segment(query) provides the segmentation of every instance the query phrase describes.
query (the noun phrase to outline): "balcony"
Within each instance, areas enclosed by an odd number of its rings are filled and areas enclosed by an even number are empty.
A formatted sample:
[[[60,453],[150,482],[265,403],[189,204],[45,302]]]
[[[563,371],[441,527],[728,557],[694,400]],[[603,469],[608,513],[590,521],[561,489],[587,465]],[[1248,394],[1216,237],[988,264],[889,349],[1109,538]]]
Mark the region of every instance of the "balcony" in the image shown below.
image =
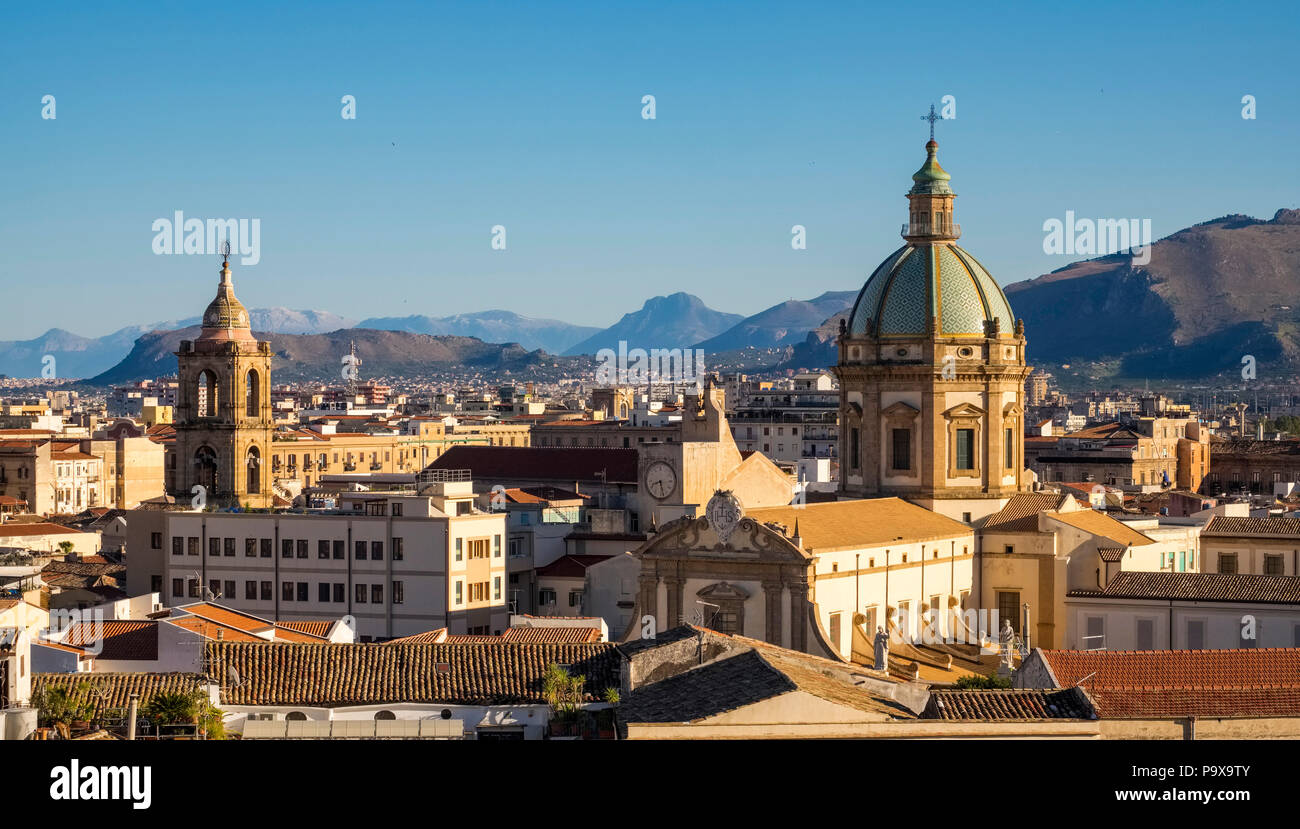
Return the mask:
[[[909,223],[901,225],[901,235],[905,237],[918,237],[925,236],[943,238],[958,238],[961,234],[961,225],[956,223],[944,222],[934,225],[928,222]]]

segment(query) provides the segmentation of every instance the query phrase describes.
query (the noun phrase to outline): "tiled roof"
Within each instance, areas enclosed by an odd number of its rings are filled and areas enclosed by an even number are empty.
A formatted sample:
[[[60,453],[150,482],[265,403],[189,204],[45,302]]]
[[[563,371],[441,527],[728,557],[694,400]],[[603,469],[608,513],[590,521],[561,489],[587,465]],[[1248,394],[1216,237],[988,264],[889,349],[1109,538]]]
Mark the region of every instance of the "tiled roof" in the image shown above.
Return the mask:
[[[1104,688],[1260,688],[1279,687],[1300,688],[1300,648],[1260,648],[1252,649],[1112,651],[1043,650],[1041,654],[1061,687],[1068,687],[1091,675],[1083,684],[1091,692]]]
[[[1099,716],[1111,718],[1167,717],[1300,716],[1300,648],[1269,649],[1172,650],[1152,651],[1040,651],[1061,688],[1081,684],[1095,703]]]
[[[79,622],[71,626],[61,641],[68,646],[81,649],[93,649],[98,642],[102,650],[97,654],[89,654],[95,658],[105,660],[130,660],[153,661],[158,658],[157,622],[151,621],[117,620],[98,623]]]
[[[1099,554],[1103,561],[1110,562],[1116,562],[1121,560],[1127,548],[1121,547],[1102,546],[1098,548]]]
[[[83,693],[74,693],[74,701],[88,701],[95,705],[98,712],[113,708],[127,708],[131,694],[139,694],[139,707],[144,708],[154,696],[160,693],[192,693],[199,689],[199,675],[184,673],[111,672],[107,673],[33,673],[32,693],[36,694],[43,688],[61,687],[74,692],[85,682]]]
[[[637,483],[638,453],[636,449],[624,448],[569,447],[563,448],[454,446],[437,458],[428,469],[470,469],[474,479],[482,481],[553,480],[565,482],[603,480],[613,483]]]
[[[1078,597],[1266,603],[1271,604],[1300,604],[1300,577],[1234,574],[1141,572],[1120,572],[1109,582],[1104,590],[1076,590],[1067,592],[1067,596]]]
[[[43,535],[74,534],[81,535],[80,531],[62,526],[58,524],[45,522],[25,523],[20,524],[7,522],[0,526],[0,538]]]
[[[285,642],[310,643],[323,641],[325,637],[311,634],[297,629],[284,626],[259,617],[210,602],[197,602],[176,608],[176,610],[206,619],[220,625],[254,634],[261,634],[272,631],[276,641]],[[170,621],[176,622],[184,617],[173,614]]]
[[[1101,716],[1109,718],[1187,717],[1300,717],[1300,688],[1181,688],[1172,692],[1168,689],[1099,689],[1091,692]]]
[[[819,552],[889,545],[902,535],[901,544],[930,540],[952,538],[973,533],[972,527],[897,498],[881,498],[806,504],[800,507],[792,506],[771,507],[747,510],[745,516],[761,523],[774,522],[786,525],[787,533],[793,533],[797,519],[804,550]]]
[[[804,655],[771,646],[728,654],[673,676],[635,688],[620,707],[620,717],[626,722],[688,722],[708,718],[800,690],[832,703],[873,715],[880,720],[916,718],[908,709],[889,699],[876,696],[841,676],[832,675]]]
[[[503,642],[523,642],[541,644],[581,643],[590,643],[599,642],[601,634],[599,628],[591,627],[539,626],[535,627],[512,627],[505,630],[500,637]]]
[[[328,638],[329,633],[335,622],[330,620],[313,620],[309,621],[277,621],[277,627],[322,638]]]
[[[187,617],[167,618],[166,622],[197,634],[211,641],[260,642],[268,641],[244,630],[228,625],[223,624],[198,616],[185,616]]]
[[[609,555],[580,554],[567,554],[546,565],[536,568],[536,575],[541,576],[561,578],[583,578],[588,567],[607,560],[613,556]]]
[[[437,644],[445,642],[448,636],[447,628],[444,627],[433,630],[405,637],[396,638],[388,641],[382,644],[389,645],[404,643],[409,644]]]
[[[1038,516],[1041,512],[1058,510],[1063,504],[1067,496],[1056,493],[1020,493],[1012,496],[1001,510],[989,517],[982,527],[986,530],[995,530],[1001,532],[1029,532],[1038,530]]]
[[[512,488],[505,489],[504,494],[507,500],[517,503],[544,503],[552,501],[581,500],[589,499],[591,496],[551,486],[533,486],[535,487]]]
[[[1072,687],[1062,690],[1016,689],[986,690],[933,690],[921,719],[1000,721],[1013,720],[1077,719],[1096,719],[1096,711],[1082,688]]]
[[[1300,536],[1300,519],[1288,518],[1258,518],[1214,516],[1201,533],[1202,538],[1211,536],[1228,537],[1254,536],[1295,538]]]
[[[1142,546],[1155,543],[1154,540],[1104,513],[1091,509],[1085,509],[1071,512],[1048,512],[1049,517],[1094,535],[1106,538],[1125,546]]]
[[[500,636],[488,634],[476,634],[472,635],[464,634],[448,634],[442,641],[447,644],[485,644],[498,643],[502,641]]]
[[[613,643],[553,645],[496,642],[492,644],[321,644],[317,645],[209,643],[209,663],[222,678],[222,701],[228,704],[330,706],[406,702],[440,702],[450,704],[525,704],[542,702],[542,676],[550,663],[569,665],[571,673],[585,676],[587,696],[595,700],[606,688],[619,686],[619,655]],[[227,674],[232,667],[243,681],[235,685]]]

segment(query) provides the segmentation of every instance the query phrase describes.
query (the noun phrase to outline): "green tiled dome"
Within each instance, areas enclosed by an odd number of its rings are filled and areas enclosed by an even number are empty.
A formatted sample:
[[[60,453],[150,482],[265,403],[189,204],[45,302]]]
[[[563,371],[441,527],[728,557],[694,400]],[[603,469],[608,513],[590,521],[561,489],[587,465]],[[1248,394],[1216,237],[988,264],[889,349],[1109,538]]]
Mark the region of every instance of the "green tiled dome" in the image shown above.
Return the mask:
[[[997,319],[1002,333],[1012,333],[1014,321],[1009,304],[999,286],[973,256],[954,244],[908,244],[891,254],[873,273],[860,292],[851,315],[849,330],[852,336],[874,335],[879,337],[938,336],[984,336],[984,321]],[[932,320],[938,320],[938,331],[932,331]]]

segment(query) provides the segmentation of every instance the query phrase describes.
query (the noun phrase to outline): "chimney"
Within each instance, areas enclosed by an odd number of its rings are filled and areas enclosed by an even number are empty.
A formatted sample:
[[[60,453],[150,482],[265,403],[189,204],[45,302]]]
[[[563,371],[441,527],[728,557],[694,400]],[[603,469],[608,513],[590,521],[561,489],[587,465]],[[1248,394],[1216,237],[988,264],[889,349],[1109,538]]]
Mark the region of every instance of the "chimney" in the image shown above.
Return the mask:
[[[136,738],[136,733],[138,709],[139,695],[134,693],[129,696],[128,717],[128,734],[127,739],[134,741]]]

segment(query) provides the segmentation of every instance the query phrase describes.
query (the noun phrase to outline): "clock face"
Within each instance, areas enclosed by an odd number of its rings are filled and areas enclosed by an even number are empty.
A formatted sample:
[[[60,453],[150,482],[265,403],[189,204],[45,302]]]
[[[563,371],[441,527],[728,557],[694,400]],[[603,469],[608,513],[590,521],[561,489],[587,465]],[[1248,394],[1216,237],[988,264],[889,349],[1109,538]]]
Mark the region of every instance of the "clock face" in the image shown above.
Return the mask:
[[[677,480],[676,472],[671,465],[662,461],[656,461],[649,466],[645,472],[644,481],[647,492],[656,499],[663,500],[672,494],[675,489]]]

